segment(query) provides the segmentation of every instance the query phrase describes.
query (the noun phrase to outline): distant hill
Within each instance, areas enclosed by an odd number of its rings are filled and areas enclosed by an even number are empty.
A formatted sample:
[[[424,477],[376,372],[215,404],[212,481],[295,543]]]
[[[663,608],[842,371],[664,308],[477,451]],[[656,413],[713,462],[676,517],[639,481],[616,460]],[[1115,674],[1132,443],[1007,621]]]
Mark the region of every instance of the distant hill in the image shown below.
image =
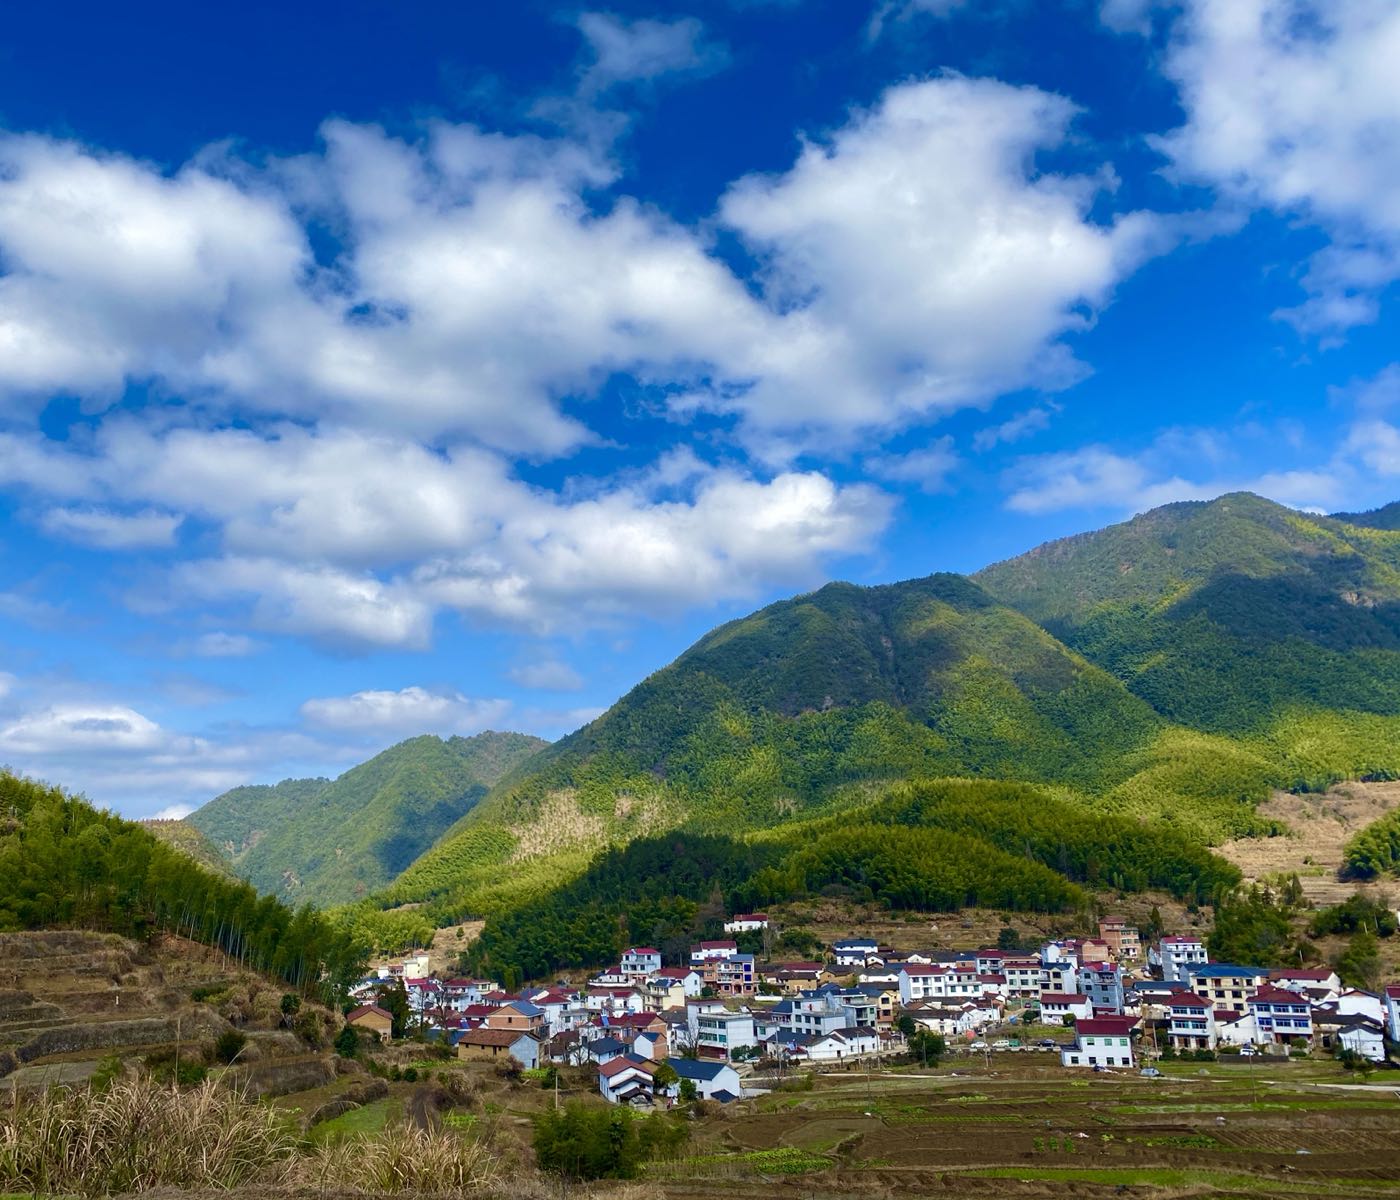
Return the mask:
[[[1355,526],[1392,531],[1400,530],[1400,501],[1396,501],[1374,510],[1354,513],[1340,513],[1332,514],[1332,519]]]
[[[1115,526],[1044,545],[1020,557],[987,568],[973,576],[992,595],[1014,607],[1113,675],[1170,721],[1218,733],[1270,736],[1280,719],[1306,712],[1352,712],[1387,717],[1400,714],[1400,532],[1302,514],[1250,494],[1231,494],[1210,502],[1167,505]]]
[[[289,780],[270,787],[242,787],[217,797],[186,819],[224,849],[240,874],[261,890],[297,904],[307,900],[323,906],[347,902],[389,882],[480,800],[504,774],[549,744],[541,739],[516,733],[487,732],[468,738],[425,735],[398,744],[333,780]]]
[[[139,822],[142,826],[158,839],[185,854],[200,865],[228,877],[233,877],[234,873],[231,862],[198,828],[181,819],[165,820],[150,819]]]

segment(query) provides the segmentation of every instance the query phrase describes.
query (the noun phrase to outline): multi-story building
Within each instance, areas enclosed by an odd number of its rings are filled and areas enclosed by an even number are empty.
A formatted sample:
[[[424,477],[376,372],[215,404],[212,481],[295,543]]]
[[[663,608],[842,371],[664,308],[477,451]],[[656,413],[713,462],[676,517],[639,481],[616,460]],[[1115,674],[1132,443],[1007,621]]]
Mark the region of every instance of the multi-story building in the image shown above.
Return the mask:
[[[1124,993],[1121,970],[1117,963],[1101,961],[1088,961],[1080,965],[1076,978],[1076,992],[1087,995],[1097,1011],[1108,1013],[1121,1013],[1123,1009]]]
[[[878,955],[879,948],[876,940],[869,938],[853,938],[833,942],[832,950],[837,965],[847,967],[863,967],[873,958]]]
[[[1075,1028],[1076,1039],[1073,1045],[1061,1049],[1061,1061],[1064,1066],[1132,1067],[1134,1063],[1131,1032],[1134,1023],[1131,1017],[1110,1016],[1077,1021]]]
[[[1192,991],[1206,999],[1210,1000],[1215,1008],[1244,1012],[1247,1001],[1264,985],[1267,978],[1267,970],[1227,963],[1204,963],[1188,970]]]
[[[757,1046],[758,1042],[753,1014],[733,1012],[702,1012],[698,1017],[696,1043],[702,1056],[731,1058],[735,1051]]]
[[[646,977],[660,970],[662,964],[661,951],[651,947],[633,947],[625,951],[620,961],[620,973],[626,977],[640,976]]]
[[[714,980],[713,985],[722,995],[743,996],[752,995],[756,988],[755,958],[752,954],[736,954],[726,958],[713,961]]]
[[[1114,957],[1121,963],[1135,964],[1143,957],[1139,932],[1137,928],[1129,924],[1126,918],[1121,916],[1107,916],[1099,921],[1098,926],[1101,940],[1106,943]]]
[[[1210,1002],[1191,992],[1177,991],[1168,998],[1165,1005],[1167,1012],[1169,1044],[1175,1049],[1215,1049],[1218,1040],[1213,1008]]]
[[[1266,985],[1258,988],[1248,1002],[1249,1009],[1255,1015],[1261,1038],[1276,1042],[1287,1042],[1295,1037],[1311,1041],[1313,1034],[1312,1009],[1307,998],[1293,991],[1276,986]]]
[[[1161,938],[1157,952],[1164,981],[1188,984],[1191,970],[1208,962],[1208,956],[1203,942],[1198,936],[1174,935]]]

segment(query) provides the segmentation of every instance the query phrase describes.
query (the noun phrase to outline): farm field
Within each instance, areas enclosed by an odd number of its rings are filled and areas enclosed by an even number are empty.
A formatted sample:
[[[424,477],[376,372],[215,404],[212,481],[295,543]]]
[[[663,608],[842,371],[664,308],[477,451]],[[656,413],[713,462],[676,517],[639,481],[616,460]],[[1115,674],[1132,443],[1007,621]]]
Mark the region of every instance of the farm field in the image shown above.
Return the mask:
[[[703,1124],[683,1162],[655,1164],[647,1172],[669,1197],[869,1194],[895,1196],[1052,1196],[1375,1197],[1400,1195],[1400,1085],[1353,1086],[1331,1063],[1290,1063],[1253,1069],[1213,1064],[1167,1064],[1161,1079],[1144,1079],[1135,1074],[1074,1075],[1037,1056],[997,1055],[990,1070],[965,1058],[933,1072],[846,1073],[819,1077],[811,1091],[776,1092]]]

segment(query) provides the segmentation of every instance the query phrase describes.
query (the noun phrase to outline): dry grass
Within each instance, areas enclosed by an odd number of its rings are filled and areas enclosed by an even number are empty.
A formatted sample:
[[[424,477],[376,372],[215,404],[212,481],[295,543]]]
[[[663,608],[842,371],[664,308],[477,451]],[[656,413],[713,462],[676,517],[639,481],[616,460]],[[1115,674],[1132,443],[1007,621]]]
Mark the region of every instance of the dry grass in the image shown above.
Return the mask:
[[[291,1158],[297,1145],[278,1113],[210,1084],[183,1093],[154,1085],[147,1081],[118,1082],[105,1092],[55,1089],[15,1101],[0,1119],[0,1191],[97,1195],[165,1187],[231,1188],[243,1184]]]
[[[295,1187],[342,1194],[366,1195],[404,1193],[466,1196],[492,1189],[501,1182],[501,1159],[482,1144],[446,1131],[426,1132],[401,1125],[389,1127],[377,1135],[356,1137],[321,1145],[314,1152],[291,1163],[283,1181]]]

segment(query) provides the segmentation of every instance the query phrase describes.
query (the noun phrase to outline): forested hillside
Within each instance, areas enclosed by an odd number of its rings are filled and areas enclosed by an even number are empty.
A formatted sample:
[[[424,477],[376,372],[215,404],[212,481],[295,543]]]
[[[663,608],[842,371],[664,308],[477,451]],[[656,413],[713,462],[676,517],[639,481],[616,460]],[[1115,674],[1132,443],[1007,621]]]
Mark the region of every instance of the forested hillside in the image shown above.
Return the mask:
[[[515,907],[490,923],[470,953],[475,969],[539,978],[560,968],[594,966],[614,960],[629,943],[658,945],[671,961],[680,961],[693,938],[714,930],[719,915],[817,895],[883,903],[893,908],[947,911],[969,906],[1038,913],[1072,913],[1088,907],[1091,889],[1106,887],[1131,892],[1154,888],[1193,902],[1204,901],[1239,883],[1239,871],[1172,827],[1093,813],[1028,785],[962,781],[897,785],[880,798],[843,813],[743,837],[678,832],[644,839],[601,853],[581,876]]]
[[[1369,526],[1299,513],[1252,495],[1235,493],[1210,502],[1168,505],[1113,527],[1052,543],[977,573],[976,581],[1113,675],[1170,721],[1200,730],[1278,742],[1281,724],[1314,713],[1353,712],[1375,718],[1400,717],[1400,537],[1385,509],[1359,518]],[[1400,770],[1400,723],[1370,721],[1373,752],[1361,752],[1349,767],[1361,772]]]
[[[363,952],[339,926],[307,906],[296,913],[271,897],[259,897],[252,887],[213,873],[136,823],[123,820],[55,789],[0,771],[0,930],[70,928],[112,932],[139,938],[161,928],[219,948],[253,968],[276,975],[299,988],[324,991],[333,999],[362,969]]]
[[[425,735],[398,744],[333,780],[289,780],[272,787],[244,787],[218,797],[186,819],[231,852],[237,871],[261,891],[295,902],[308,898],[319,905],[346,903],[388,883],[479,801],[504,774],[548,745],[543,740],[522,734],[487,732],[468,738]]]

